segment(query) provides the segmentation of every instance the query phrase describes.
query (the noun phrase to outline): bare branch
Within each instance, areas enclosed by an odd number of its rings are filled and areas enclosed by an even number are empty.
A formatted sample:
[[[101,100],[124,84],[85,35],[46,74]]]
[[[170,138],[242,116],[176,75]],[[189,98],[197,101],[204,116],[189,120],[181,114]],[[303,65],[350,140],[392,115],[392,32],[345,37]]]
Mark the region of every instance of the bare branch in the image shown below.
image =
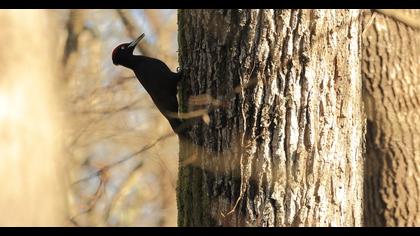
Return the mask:
[[[156,9],[145,9],[144,12],[148,20],[148,23],[151,25],[154,32],[160,39],[162,35],[161,34],[162,32],[160,26],[162,26],[161,18],[160,15],[157,14]]]
[[[80,101],[81,100],[85,99],[89,96],[93,96],[101,92],[108,92],[107,90],[112,88],[116,88],[123,85],[127,82],[131,81],[133,79],[137,79],[137,77],[133,76],[129,76],[125,77],[121,77],[118,79],[113,79],[113,82],[110,84],[106,86],[102,87],[97,87],[90,92],[90,93],[86,95],[82,95],[75,97],[72,101],[72,103],[75,103]]]
[[[190,119],[200,117],[202,117],[207,124],[209,121],[208,113],[218,108],[226,108],[229,104],[231,99],[243,90],[245,90],[256,85],[258,82],[258,78],[252,78],[247,83],[238,86],[234,88],[233,92],[228,94],[227,98],[223,100],[215,98],[208,94],[203,94],[195,96],[191,96],[189,99],[189,105],[208,105],[208,108],[203,109],[195,110],[188,112],[183,113],[169,112],[167,114],[169,117],[183,119]],[[255,63],[250,74],[251,75],[255,68]]]
[[[100,182],[94,194],[89,198],[91,198],[88,202],[86,209],[85,209],[77,214],[70,218],[70,222],[78,224],[76,223],[78,222],[74,219],[77,218],[79,216],[90,212],[95,208],[96,204],[101,197],[102,197],[104,192],[105,192],[105,187],[108,180],[108,175],[105,169],[102,169],[99,174],[98,174],[100,178]]]
[[[86,110],[78,111],[77,114],[100,114],[105,115],[111,113],[116,113],[128,110],[133,110],[137,107],[134,106],[137,105],[141,100],[142,99],[138,99],[133,101],[132,102],[121,107],[112,109],[94,110]]]
[[[92,173],[88,176],[84,178],[78,180],[73,183],[73,185],[80,184],[78,183],[84,182],[100,175],[102,172],[111,168],[125,162],[142,153],[150,149],[155,146],[159,142],[168,138],[175,135],[173,132],[171,132],[160,137],[150,144],[149,144],[145,146],[139,150],[128,155],[123,158],[122,159],[108,165],[103,166],[103,167],[96,171]]]
[[[401,10],[395,9],[376,9],[374,10],[382,14],[390,17],[397,21],[398,21],[405,24],[410,27],[417,29],[420,29],[420,21],[419,19],[406,14]]]
[[[143,166],[143,162],[140,161],[130,172],[122,182],[119,186],[118,189],[113,196],[112,199],[105,212],[105,217],[104,215],[105,220],[108,220],[110,216],[110,214],[117,202],[120,198],[121,197],[121,193],[126,185],[136,172],[138,170]]]
[[[67,27],[68,35],[64,50],[63,61],[64,65],[67,65],[69,61],[73,56],[72,55],[77,52],[78,48],[78,39],[84,29],[85,14],[85,10],[81,10],[71,9],[69,15],[69,19],[67,23]],[[71,62],[73,61],[70,61],[69,65],[73,66]]]
[[[128,34],[133,40],[137,38],[141,33],[142,31],[131,15],[127,10],[116,9],[116,11],[120,17],[123,23],[124,24]],[[151,45],[144,40],[139,44],[138,45],[139,49],[143,55],[148,56],[152,56],[151,49]]]
[[[362,33],[362,38],[366,33],[368,29],[369,29],[373,22],[375,18],[377,13],[375,12],[373,12],[372,15],[371,15],[369,20],[364,29]]]

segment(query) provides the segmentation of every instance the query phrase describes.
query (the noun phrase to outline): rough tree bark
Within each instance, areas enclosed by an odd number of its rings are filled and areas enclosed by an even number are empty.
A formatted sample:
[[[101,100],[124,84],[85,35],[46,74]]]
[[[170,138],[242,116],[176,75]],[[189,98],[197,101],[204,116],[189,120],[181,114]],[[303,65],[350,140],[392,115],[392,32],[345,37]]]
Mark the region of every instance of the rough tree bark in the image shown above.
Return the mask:
[[[358,226],[363,223],[363,143],[365,120],[362,112],[360,59],[361,53],[359,10],[180,10],[179,15],[179,58],[184,77],[180,89],[181,111],[189,113],[195,109],[209,109],[209,116],[194,124],[180,141],[180,166],[178,188],[178,225],[185,226]],[[203,105],[203,101],[211,104]]]
[[[363,38],[363,60],[362,67],[364,86],[364,97],[367,116],[367,135],[366,188],[366,224],[372,226],[420,226],[420,129],[417,123],[420,117],[420,103],[419,99],[420,87],[420,45],[420,31],[381,14],[374,13],[374,19],[369,16],[364,19],[367,28]],[[420,17],[420,10],[414,10],[413,15],[415,19]]]
[[[0,15],[2,30],[0,37],[0,100],[0,184],[1,188],[0,201],[0,226],[61,226],[65,224],[66,210],[66,203],[62,164],[61,139],[60,132],[62,125],[59,118],[58,109],[60,99],[55,87],[56,75],[57,57],[54,19],[44,10],[1,10]]]

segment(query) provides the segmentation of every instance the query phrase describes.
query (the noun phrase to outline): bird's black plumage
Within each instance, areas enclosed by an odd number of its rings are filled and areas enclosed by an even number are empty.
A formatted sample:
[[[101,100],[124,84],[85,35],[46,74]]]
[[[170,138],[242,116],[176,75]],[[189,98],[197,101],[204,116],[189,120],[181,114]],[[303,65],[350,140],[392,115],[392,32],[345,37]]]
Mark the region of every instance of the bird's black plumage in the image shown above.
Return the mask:
[[[121,65],[130,69],[132,69],[139,81],[151,97],[154,103],[160,111],[168,120],[173,130],[177,132],[178,128],[181,124],[180,120],[173,115],[178,113],[177,89],[177,85],[181,77],[179,73],[172,72],[165,63],[157,59],[145,56],[137,55],[133,55],[133,52],[137,44],[142,38],[144,35],[143,33],[140,37],[131,43],[121,44],[114,49],[112,56],[113,63],[116,65]]]

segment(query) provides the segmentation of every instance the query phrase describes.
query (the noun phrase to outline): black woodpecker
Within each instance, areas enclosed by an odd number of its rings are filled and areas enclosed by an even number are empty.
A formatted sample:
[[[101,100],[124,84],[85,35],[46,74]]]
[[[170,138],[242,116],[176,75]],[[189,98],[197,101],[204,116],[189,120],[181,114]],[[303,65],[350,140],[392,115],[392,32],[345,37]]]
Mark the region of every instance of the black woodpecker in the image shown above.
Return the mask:
[[[165,63],[157,59],[139,55],[134,55],[133,53],[136,46],[142,39],[144,37],[144,33],[135,40],[130,43],[125,43],[118,46],[112,51],[112,60],[114,65],[121,65],[130,69],[133,70],[140,83],[144,86],[145,89],[151,97],[154,103],[160,111],[166,118],[169,122],[173,130],[178,134],[181,121],[173,115],[178,113],[177,89],[177,85],[181,78],[180,73],[175,73],[171,71]]]

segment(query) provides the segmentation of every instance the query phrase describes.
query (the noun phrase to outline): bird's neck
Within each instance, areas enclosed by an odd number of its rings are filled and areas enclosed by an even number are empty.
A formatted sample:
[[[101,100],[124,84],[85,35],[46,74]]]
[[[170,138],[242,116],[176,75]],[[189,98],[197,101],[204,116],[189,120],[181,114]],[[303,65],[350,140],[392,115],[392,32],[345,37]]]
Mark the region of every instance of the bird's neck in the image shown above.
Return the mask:
[[[148,86],[144,83],[146,83],[150,80],[155,80],[162,84],[163,83],[171,83],[171,80],[173,80],[175,73],[172,72],[166,64],[161,61],[157,59],[145,56],[139,55],[132,55],[134,56],[126,57],[120,64],[134,71],[140,82],[145,86]]]
[[[133,69],[136,64],[135,62],[135,58],[132,54],[131,56],[125,57],[120,61],[120,65],[121,65],[130,69]]]

